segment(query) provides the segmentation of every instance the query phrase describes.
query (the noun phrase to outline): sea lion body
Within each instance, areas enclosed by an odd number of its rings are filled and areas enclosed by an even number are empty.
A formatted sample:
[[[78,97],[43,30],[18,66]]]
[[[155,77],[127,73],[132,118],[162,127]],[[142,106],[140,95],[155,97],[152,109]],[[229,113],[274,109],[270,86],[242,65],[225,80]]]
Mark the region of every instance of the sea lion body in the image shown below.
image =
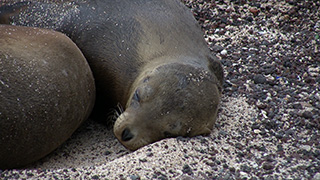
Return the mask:
[[[124,112],[119,116],[115,123],[114,132],[119,141],[128,148],[132,150],[166,137],[183,136],[192,136],[210,133],[216,118],[217,110],[220,99],[221,87],[223,79],[223,72],[220,62],[212,56],[206,45],[199,27],[191,13],[179,0],[98,0],[84,1],[80,0],[66,2],[46,1],[27,3],[18,3],[1,7],[4,13],[0,14],[0,21],[18,25],[34,26],[53,29],[64,33],[70,37],[82,51],[89,63],[95,77],[97,89],[97,104],[95,110],[99,109],[104,114],[109,114],[105,111],[119,103],[124,108]]]
[[[89,66],[80,50],[77,47],[69,38],[61,33],[50,30],[28,27],[23,27],[7,25],[0,25],[0,139],[0,169],[21,167],[37,160],[43,157],[55,149],[69,138],[82,122],[87,119],[94,105],[95,93],[95,88],[93,76]]]

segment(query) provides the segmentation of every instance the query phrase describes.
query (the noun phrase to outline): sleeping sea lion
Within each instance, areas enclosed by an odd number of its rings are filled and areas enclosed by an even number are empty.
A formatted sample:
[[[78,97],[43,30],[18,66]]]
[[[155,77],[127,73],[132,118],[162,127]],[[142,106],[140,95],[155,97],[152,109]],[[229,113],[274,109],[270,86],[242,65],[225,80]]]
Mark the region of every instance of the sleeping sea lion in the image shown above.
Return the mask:
[[[72,41],[66,36],[61,33],[50,30],[31,27],[23,27],[7,25],[0,25],[0,139],[0,169],[14,168],[21,167],[40,159],[51,152],[68,139],[83,121],[87,119],[94,105],[95,93],[95,88],[93,76],[89,66],[82,53]]]
[[[107,115],[110,108],[119,104],[124,109],[116,120],[114,127],[114,134],[125,147],[134,150],[148,144],[167,137],[186,136],[193,136],[210,133],[217,116],[217,110],[220,100],[223,77],[223,70],[219,61],[211,54],[204,40],[202,32],[192,14],[179,0],[94,0],[56,1],[52,0],[28,1],[16,3],[8,3],[0,8],[0,21],[15,25],[34,26],[56,30],[64,33],[74,41],[84,54],[94,74],[97,90],[97,100],[95,111],[103,119],[108,119],[100,114]]]

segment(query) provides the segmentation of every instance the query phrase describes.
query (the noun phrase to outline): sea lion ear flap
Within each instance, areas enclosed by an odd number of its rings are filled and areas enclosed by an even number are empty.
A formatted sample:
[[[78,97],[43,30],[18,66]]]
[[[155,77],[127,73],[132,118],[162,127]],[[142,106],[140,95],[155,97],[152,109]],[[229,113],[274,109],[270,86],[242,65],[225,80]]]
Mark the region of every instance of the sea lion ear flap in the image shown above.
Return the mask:
[[[27,8],[30,3],[31,2],[20,2],[10,5],[6,5],[0,6],[0,24],[10,24],[11,22],[11,17],[17,15],[23,10]]]
[[[208,57],[209,65],[208,64],[209,69],[217,78],[220,84],[221,87],[223,84],[224,79],[224,75],[223,68],[220,61],[214,56],[212,55]]]

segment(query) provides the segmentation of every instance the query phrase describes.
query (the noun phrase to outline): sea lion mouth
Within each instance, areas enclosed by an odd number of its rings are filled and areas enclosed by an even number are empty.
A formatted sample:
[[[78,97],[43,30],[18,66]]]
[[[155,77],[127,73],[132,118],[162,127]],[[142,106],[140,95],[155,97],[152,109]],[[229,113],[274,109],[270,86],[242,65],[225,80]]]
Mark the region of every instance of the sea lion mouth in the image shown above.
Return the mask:
[[[177,136],[167,131],[164,132],[164,137],[166,138],[170,138],[175,137]]]

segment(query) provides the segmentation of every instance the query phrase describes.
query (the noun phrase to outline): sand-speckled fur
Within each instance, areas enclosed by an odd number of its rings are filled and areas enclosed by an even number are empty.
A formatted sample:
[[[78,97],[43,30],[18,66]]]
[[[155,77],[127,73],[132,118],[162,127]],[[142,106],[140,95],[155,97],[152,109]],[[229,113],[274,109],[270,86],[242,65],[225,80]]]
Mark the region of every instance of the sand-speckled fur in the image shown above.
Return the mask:
[[[72,134],[88,117],[93,107],[95,98],[95,88],[93,76],[89,66],[80,50],[69,38],[61,33],[55,31],[31,27],[25,27],[6,25],[0,25],[0,139],[0,169],[15,168],[23,166],[33,162],[43,157],[51,152],[68,139]]]

